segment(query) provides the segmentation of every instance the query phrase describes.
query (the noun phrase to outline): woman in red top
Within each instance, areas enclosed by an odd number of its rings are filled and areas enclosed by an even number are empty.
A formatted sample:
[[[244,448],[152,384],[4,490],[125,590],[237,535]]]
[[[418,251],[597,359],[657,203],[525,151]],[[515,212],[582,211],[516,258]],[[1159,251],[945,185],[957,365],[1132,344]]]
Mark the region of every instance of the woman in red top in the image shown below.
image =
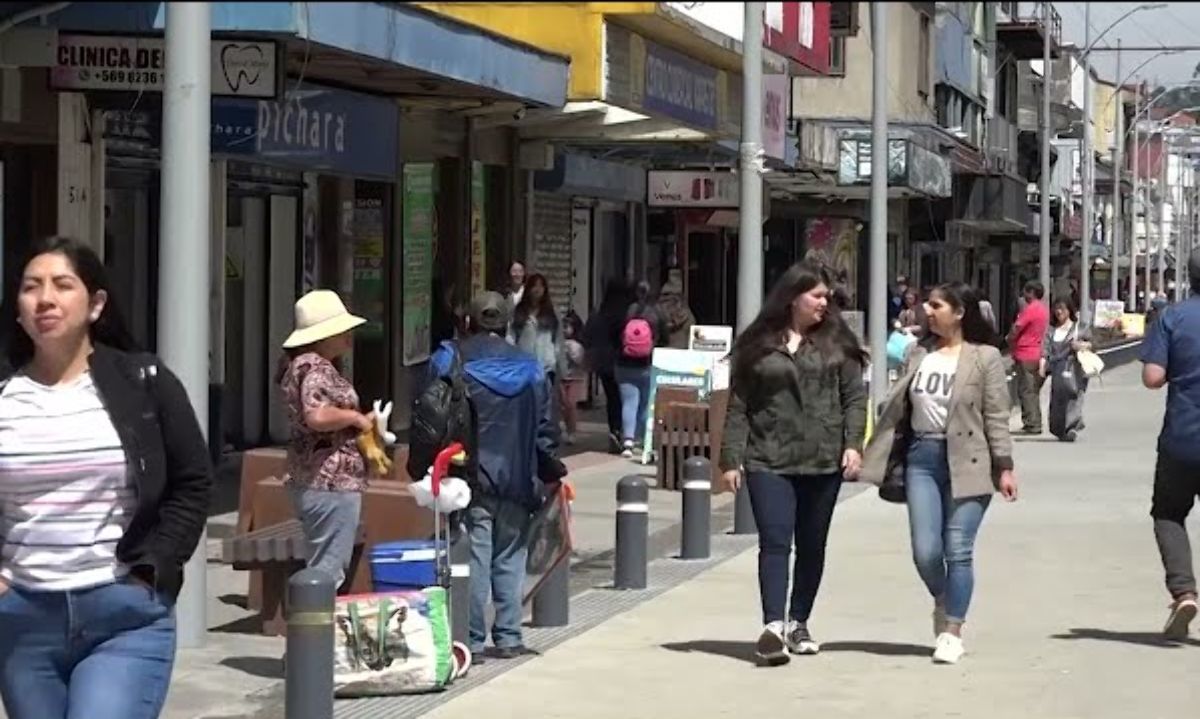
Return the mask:
[[[345,579],[360,518],[362,493],[368,481],[365,461],[355,442],[359,433],[373,428],[374,418],[359,411],[359,398],[350,382],[343,377],[334,363],[352,348],[352,330],[366,321],[349,313],[335,292],[317,289],[298,300],[295,307],[296,329],[283,344],[287,354],[278,378],[285,400],[290,426],[286,482],[312,552],[307,566],[327,571],[340,588]]]

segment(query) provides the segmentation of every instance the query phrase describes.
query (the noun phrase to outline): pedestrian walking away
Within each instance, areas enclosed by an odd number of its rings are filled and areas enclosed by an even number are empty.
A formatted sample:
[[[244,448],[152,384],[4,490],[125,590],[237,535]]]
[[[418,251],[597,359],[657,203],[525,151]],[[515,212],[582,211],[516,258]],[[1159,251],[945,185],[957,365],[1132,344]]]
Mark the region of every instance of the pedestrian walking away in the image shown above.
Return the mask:
[[[1168,388],[1163,425],[1159,438],[1151,507],[1155,534],[1166,576],[1166,588],[1172,598],[1164,635],[1173,641],[1188,638],[1190,625],[1197,615],[1197,589],[1190,542],[1185,523],[1200,491],[1200,443],[1195,439],[1200,432],[1200,296],[1193,295],[1185,301],[1165,308],[1159,316],[1156,327],[1149,332],[1142,350],[1143,384],[1150,389]],[[1200,287],[1200,254],[1189,258],[1188,269],[1192,287]]]
[[[1043,341],[1049,325],[1049,311],[1044,302],[1045,289],[1040,282],[1032,281],[1025,285],[1023,295],[1025,304],[1018,314],[1008,338],[1009,346],[1016,371],[1024,434],[1041,435],[1043,428],[1040,397],[1043,379],[1039,371],[1042,355]]]
[[[820,647],[811,634],[808,624],[823,575],[827,539],[842,479],[858,475],[866,425],[867,400],[862,375],[866,355],[839,313],[830,306],[830,283],[824,272],[813,264],[803,263],[793,266],[777,281],[757,318],[741,334],[734,345],[729,407],[720,455],[721,490],[735,492],[746,482],[759,535],[758,571],[763,627],[755,649],[760,661],[772,665],[786,663],[790,654],[818,654]],[[795,557],[789,608],[788,603],[788,561],[794,546]]]
[[[642,280],[636,287],[636,300],[628,309],[615,341],[621,349],[616,360],[615,375],[621,396],[622,414],[622,443],[623,457],[632,458],[645,433],[650,394],[651,368],[654,348],[665,346],[669,339],[669,325],[652,297],[650,284]]]
[[[622,405],[620,392],[615,373],[617,359],[621,349],[620,338],[627,309],[632,300],[633,293],[627,283],[615,278],[607,281],[600,305],[590,316],[584,331],[584,343],[589,368],[596,374],[604,393],[606,414],[611,450],[619,454],[623,449]]]
[[[1060,298],[1054,301],[1051,324],[1043,341],[1043,355],[1039,370],[1040,377],[1050,379],[1051,385],[1048,418],[1050,433],[1061,441],[1074,442],[1085,427],[1083,414],[1084,400],[1088,385],[1088,379],[1078,359],[1078,353],[1092,349],[1090,328],[1081,325],[1076,308],[1069,298]]]
[[[933,600],[934,662],[956,664],[965,652],[961,635],[974,589],[973,553],[976,537],[993,493],[999,491],[1008,502],[1017,498],[1009,423],[1010,404],[997,335],[980,312],[978,293],[961,282],[934,288],[926,305],[931,335],[910,349],[901,380],[890,390],[864,459],[863,480],[880,485],[900,474],[907,507],[913,556],[917,570]]]
[[[459,344],[445,344],[431,357],[431,379],[448,377],[457,351],[476,418],[475,441],[477,459],[473,476],[466,478],[472,487],[472,499],[466,518],[471,548],[470,572],[471,588],[469,619],[470,650],[476,662],[482,660],[487,638],[487,611],[490,598],[495,610],[491,635],[497,656],[510,659],[527,653],[522,634],[522,596],[528,547],[528,529],[531,516],[553,492],[547,486],[564,479],[567,470],[557,456],[557,428],[551,417],[552,391],[539,359],[504,340],[511,320],[507,300],[496,292],[487,292],[474,299],[468,319],[467,338]]]
[[[374,428],[374,417],[360,411],[359,397],[353,387],[334,364],[353,347],[352,331],[366,321],[349,313],[336,293],[328,290],[314,290],[295,303],[295,330],[283,343],[284,352],[277,377],[290,423],[285,482],[311,551],[307,566],[328,572],[339,588],[345,583],[360,519],[362,496],[368,482],[366,462],[356,442],[359,434]]]
[[[176,644],[175,603],[183,582],[183,565],[195,550],[206,520],[212,482],[208,451],[195,412],[179,379],[152,355],[136,352],[116,303],[101,260],[91,249],[66,239],[52,238],[37,244],[6,304],[6,366],[0,376],[0,505],[4,527],[0,564],[0,693],[8,719],[152,719],[160,714],[170,684]]]

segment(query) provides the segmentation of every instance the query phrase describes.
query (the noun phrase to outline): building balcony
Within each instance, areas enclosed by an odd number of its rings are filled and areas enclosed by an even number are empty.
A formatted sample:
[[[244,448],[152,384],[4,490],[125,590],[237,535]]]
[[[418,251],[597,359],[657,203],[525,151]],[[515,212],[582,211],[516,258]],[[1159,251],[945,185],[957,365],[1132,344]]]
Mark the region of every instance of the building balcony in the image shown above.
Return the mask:
[[[1049,34],[1051,58],[1059,58],[1062,33],[1061,16],[1051,7],[1049,20],[1042,16],[1041,3],[1024,3],[1008,2],[1002,4],[1002,11],[998,14],[996,28],[997,42],[1008,48],[1017,59],[1024,60],[1042,59],[1047,32]]]
[[[956,204],[960,209],[960,224],[976,230],[993,234],[1026,234],[1031,224],[1031,216],[1027,195],[1027,183],[1009,175],[995,176],[982,176],[960,175],[954,179]]]

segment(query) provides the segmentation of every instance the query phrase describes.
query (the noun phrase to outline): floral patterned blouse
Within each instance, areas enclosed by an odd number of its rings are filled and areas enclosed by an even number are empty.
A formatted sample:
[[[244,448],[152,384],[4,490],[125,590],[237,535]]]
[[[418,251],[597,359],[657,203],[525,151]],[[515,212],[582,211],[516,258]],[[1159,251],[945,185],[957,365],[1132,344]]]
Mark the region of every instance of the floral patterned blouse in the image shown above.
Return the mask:
[[[363,491],[367,485],[365,461],[356,444],[357,430],[352,427],[334,432],[320,432],[309,429],[304,420],[305,411],[326,405],[356,410],[360,407],[356,391],[331,362],[316,353],[306,353],[291,360],[281,382],[290,426],[290,442],[287,454],[287,474],[286,483],[308,489],[331,491]]]

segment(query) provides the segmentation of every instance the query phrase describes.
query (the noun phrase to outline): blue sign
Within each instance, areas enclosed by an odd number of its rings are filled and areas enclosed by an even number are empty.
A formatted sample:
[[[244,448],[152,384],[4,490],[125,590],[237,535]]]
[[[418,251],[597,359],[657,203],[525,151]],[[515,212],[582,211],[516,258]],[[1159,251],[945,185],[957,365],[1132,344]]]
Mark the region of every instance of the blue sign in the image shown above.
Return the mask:
[[[646,41],[645,80],[643,107],[700,128],[716,129],[718,125],[717,70],[650,41]]]
[[[211,145],[213,154],[250,156],[263,161],[294,166],[313,171],[327,171],[350,175],[394,179],[397,173],[398,131],[398,107],[390,100],[344,90],[307,85],[303,89],[288,91],[282,100],[258,100],[222,97],[213,99]]]

